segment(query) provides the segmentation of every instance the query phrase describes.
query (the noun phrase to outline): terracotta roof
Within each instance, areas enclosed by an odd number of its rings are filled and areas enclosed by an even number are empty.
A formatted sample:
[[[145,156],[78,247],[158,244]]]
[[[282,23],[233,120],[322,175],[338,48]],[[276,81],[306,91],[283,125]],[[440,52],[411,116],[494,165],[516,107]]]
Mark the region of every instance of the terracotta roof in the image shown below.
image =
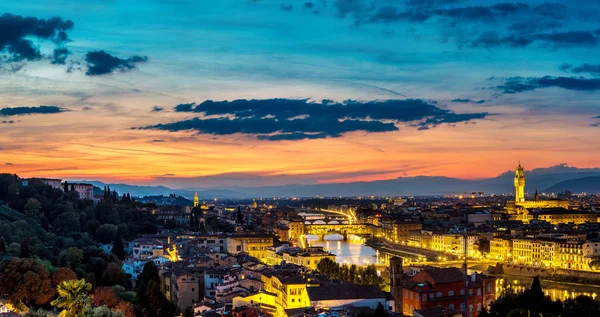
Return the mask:
[[[464,280],[464,275],[462,271],[457,268],[452,267],[450,268],[433,268],[423,269],[422,272],[430,276],[434,284],[439,283],[448,283],[462,281]]]

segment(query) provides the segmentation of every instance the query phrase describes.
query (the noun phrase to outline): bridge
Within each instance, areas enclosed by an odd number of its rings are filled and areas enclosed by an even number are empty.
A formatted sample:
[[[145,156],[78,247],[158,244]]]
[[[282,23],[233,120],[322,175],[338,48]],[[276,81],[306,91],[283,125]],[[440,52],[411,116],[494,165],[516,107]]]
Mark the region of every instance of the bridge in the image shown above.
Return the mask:
[[[346,241],[349,234],[353,234],[358,235],[364,235],[373,234],[374,227],[369,224],[334,224],[330,223],[328,224],[309,224],[305,225],[305,234],[309,234],[318,236],[320,240],[324,240],[324,237],[331,234],[339,234],[343,236]]]

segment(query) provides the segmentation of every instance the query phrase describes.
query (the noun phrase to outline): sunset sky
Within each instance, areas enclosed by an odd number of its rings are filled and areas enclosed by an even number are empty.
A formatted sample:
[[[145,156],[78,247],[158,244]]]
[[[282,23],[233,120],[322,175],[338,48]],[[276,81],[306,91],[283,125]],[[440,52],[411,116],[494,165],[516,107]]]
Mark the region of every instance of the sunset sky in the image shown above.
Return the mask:
[[[527,170],[565,163],[579,167],[600,167],[600,2],[567,0],[514,2],[462,0],[210,0],[59,0],[1,0],[0,11],[0,173],[16,173],[23,177],[50,177],[186,187],[249,186],[300,183],[323,183],[389,179],[406,176],[437,175],[464,178],[492,177],[515,167],[518,159]]]

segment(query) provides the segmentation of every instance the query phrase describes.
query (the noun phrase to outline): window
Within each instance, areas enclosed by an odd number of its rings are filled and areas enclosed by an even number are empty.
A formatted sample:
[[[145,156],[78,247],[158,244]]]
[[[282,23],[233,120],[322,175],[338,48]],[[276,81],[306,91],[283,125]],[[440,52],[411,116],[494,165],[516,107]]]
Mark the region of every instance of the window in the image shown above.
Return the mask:
[[[481,289],[478,288],[477,291],[477,295],[481,295]]]
[[[429,295],[430,299],[434,299],[434,293],[430,293]]]
[[[449,304],[448,307],[450,309],[454,309],[454,305],[453,304]]]
[[[441,298],[442,296],[442,292],[437,292],[436,296],[437,298]]]
[[[422,301],[427,301],[427,294],[423,294],[422,297]]]
[[[454,292],[453,291],[449,291],[448,294],[448,296],[451,296],[449,297],[454,296]]]

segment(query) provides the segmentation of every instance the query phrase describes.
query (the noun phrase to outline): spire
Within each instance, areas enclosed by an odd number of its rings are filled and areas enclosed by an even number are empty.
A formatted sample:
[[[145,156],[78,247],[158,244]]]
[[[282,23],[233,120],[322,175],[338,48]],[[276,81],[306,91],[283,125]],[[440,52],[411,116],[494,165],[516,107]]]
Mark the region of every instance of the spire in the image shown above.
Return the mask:
[[[539,200],[539,197],[537,189],[536,189],[534,197],[534,200],[537,201]]]
[[[199,198],[197,190],[194,197],[194,201],[193,206],[196,207],[199,205]]]

